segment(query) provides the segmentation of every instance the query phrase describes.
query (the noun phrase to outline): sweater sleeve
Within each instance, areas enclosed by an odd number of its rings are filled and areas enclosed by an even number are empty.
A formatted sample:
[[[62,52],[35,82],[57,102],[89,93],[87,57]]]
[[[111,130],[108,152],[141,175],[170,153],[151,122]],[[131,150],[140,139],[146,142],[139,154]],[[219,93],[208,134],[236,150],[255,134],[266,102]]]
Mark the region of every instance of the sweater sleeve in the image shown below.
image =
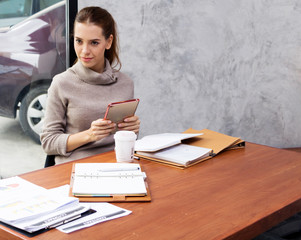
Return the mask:
[[[42,147],[46,154],[51,155],[57,155],[70,156],[71,152],[66,153],[67,145],[67,140],[70,134],[65,134],[66,124],[66,109],[68,105],[68,101],[64,97],[60,89],[63,89],[59,85],[60,80],[56,82],[55,77],[48,91],[47,104],[44,123],[43,130],[40,136],[41,142]]]

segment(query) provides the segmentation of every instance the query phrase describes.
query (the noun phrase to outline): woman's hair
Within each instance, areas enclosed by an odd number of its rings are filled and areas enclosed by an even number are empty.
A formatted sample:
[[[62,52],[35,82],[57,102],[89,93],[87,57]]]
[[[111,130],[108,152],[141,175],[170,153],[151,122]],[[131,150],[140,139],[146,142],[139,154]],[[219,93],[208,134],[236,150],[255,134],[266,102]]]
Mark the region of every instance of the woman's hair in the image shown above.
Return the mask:
[[[106,10],[102,8],[93,6],[91,7],[86,7],[80,10],[77,14],[75,20],[74,25],[74,27],[76,23],[91,23],[96,25],[102,28],[105,39],[109,38],[111,34],[113,35],[113,39],[112,43],[111,48],[107,50],[106,48],[105,52],[105,56],[109,61],[111,66],[113,67],[115,67],[119,65],[119,70],[121,67],[121,63],[118,55],[119,51],[117,28],[116,24],[111,14]],[[116,64],[113,66],[113,62],[114,63]],[[74,33],[74,28],[73,31]]]

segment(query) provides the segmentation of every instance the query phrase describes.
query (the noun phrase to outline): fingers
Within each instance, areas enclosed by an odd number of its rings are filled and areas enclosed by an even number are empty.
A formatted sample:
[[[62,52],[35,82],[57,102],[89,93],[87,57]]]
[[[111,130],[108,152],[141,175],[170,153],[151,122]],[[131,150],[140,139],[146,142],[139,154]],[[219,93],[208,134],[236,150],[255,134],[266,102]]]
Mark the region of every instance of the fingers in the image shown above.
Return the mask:
[[[123,122],[118,124],[118,126],[119,130],[123,130],[134,131],[136,133],[138,133],[140,128],[140,119],[136,116],[131,116],[133,117],[126,118]]]
[[[98,120],[93,121],[91,124],[92,131],[93,130],[103,130],[109,128],[117,126],[115,125],[117,124],[113,123],[109,120],[98,119]]]
[[[97,120],[92,122],[89,130],[89,134],[91,139],[91,141],[96,141],[101,139],[107,136],[115,129],[116,125],[116,124],[108,120],[99,119]]]
[[[124,122],[134,122],[139,120],[139,117],[135,115],[124,119]]]
[[[111,122],[110,120],[99,119],[94,121],[93,121],[89,130],[88,131],[90,141],[97,141],[111,134],[114,129],[115,131],[116,125],[116,124]],[[125,118],[123,122],[118,124],[118,130],[122,130],[133,131],[137,134],[139,132],[140,126],[140,119],[136,116]]]

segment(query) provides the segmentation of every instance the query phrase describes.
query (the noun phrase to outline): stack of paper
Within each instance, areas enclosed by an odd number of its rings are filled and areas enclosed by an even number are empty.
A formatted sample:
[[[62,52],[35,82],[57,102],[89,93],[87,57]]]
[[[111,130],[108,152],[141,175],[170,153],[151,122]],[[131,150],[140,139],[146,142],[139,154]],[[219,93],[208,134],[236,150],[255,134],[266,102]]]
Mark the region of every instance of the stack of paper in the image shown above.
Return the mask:
[[[81,216],[81,213],[86,212],[90,208],[88,205],[80,204],[77,198],[69,197],[63,197],[48,190],[27,181],[19,177],[14,177],[0,180],[0,221],[7,224],[29,232],[34,232],[46,228],[51,228]]]

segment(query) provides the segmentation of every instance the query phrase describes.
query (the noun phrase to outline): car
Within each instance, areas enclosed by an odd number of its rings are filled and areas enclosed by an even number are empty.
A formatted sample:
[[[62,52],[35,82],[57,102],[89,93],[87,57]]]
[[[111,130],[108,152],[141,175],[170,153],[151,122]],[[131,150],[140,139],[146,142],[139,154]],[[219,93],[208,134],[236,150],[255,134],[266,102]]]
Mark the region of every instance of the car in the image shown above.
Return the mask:
[[[25,133],[29,135],[35,142],[40,143],[40,134],[43,124],[44,115],[46,107],[47,91],[51,83],[53,77],[57,74],[66,70],[66,37],[65,14],[65,1],[40,1],[31,0],[21,1],[15,0],[12,2],[31,2],[32,9],[28,12],[33,14],[23,19],[18,23],[0,28],[0,116],[4,117],[13,118],[19,117],[20,124]],[[3,10],[2,6],[6,1],[0,0],[0,15],[3,21]],[[43,9],[40,8],[42,2],[47,2],[53,4],[50,6],[44,5]],[[12,24],[6,15],[5,24]],[[39,4],[33,4],[37,2],[41,3]]]

